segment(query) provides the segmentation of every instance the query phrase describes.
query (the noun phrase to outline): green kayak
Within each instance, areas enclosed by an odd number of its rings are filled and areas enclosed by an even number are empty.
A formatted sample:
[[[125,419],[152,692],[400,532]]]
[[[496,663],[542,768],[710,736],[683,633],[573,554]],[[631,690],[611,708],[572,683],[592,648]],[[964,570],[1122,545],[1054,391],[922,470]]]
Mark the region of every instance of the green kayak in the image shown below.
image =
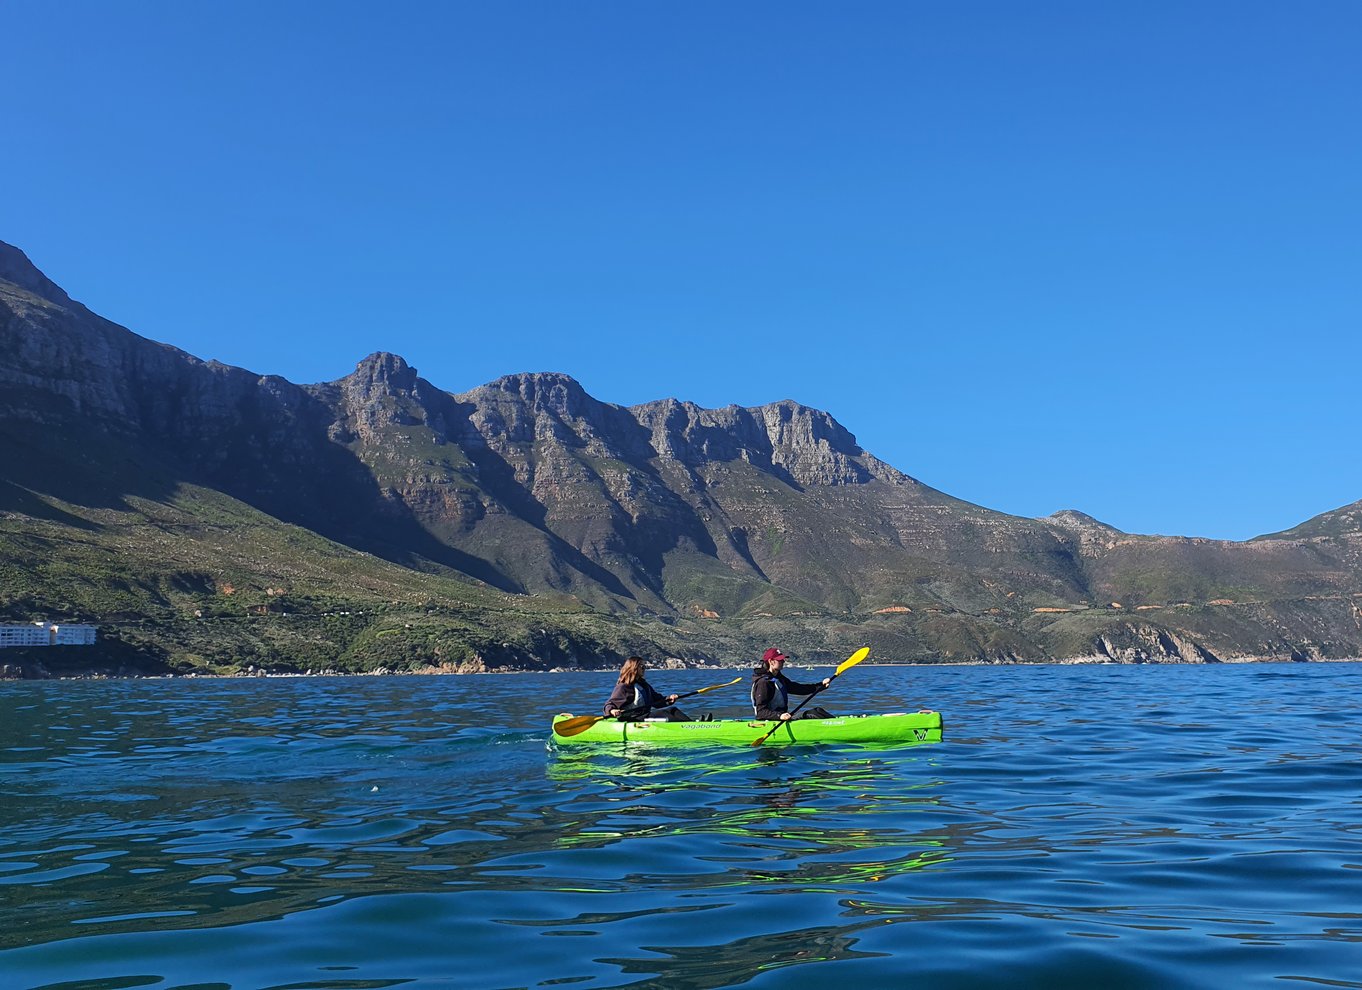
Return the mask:
[[[558,745],[580,744],[625,743],[665,746],[750,746],[776,724],[768,721],[735,719],[708,721],[671,722],[660,720],[621,722],[612,718],[594,719],[561,714],[554,718],[552,741]],[[869,743],[901,746],[942,740],[942,717],[938,711],[838,717],[830,719],[794,719],[780,724],[765,741],[766,747],[796,743]]]

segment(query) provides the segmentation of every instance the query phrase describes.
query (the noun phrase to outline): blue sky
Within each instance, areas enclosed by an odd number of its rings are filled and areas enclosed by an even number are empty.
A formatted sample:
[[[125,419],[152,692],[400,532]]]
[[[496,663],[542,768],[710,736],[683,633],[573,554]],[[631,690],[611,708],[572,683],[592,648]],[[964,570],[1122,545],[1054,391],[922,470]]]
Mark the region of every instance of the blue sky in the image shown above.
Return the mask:
[[[988,507],[1031,517],[1076,507],[1126,531],[1246,539],[1362,498],[1357,385],[1362,329],[1362,3],[726,2],[265,3],[2,0],[4,132],[0,166],[0,234],[95,312],[194,354],[307,383],[339,378],[373,350],[399,352],[435,385],[456,393],[514,371],[566,371],[600,400],[628,404],[672,396],[712,407],[793,399],[830,412],[871,452],[929,485]]]

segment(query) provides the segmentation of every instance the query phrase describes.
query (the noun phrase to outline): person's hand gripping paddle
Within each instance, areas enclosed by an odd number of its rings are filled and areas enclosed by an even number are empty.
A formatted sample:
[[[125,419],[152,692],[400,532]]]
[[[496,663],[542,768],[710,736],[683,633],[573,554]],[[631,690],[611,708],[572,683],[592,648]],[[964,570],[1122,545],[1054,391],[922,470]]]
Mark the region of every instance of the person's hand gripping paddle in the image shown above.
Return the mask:
[[[770,730],[750,744],[753,748],[760,747],[780,726],[793,719],[794,715],[810,700],[823,690],[828,689],[825,687],[807,696],[790,713],[791,719],[777,721]],[[868,647],[863,647],[839,665],[829,679],[829,683],[845,671],[866,659],[870,651]]]

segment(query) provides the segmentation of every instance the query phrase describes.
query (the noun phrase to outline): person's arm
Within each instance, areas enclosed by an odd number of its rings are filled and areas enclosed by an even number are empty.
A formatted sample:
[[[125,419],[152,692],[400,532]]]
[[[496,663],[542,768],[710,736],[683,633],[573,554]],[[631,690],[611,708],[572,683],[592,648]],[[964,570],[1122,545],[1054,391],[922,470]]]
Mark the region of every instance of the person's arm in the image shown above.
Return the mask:
[[[814,684],[806,684],[792,681],[787,677],[785,680],[785,685],[788,692],[800,695],[808,695],[813,694],[821,690],[826,686],[826,682],[821,682]]]
[[[621,681],[617,681],[614,690],[603,707],[603,715],[610,717],[617,716],[621,710],[627,707],[632,698],[632,688]]]

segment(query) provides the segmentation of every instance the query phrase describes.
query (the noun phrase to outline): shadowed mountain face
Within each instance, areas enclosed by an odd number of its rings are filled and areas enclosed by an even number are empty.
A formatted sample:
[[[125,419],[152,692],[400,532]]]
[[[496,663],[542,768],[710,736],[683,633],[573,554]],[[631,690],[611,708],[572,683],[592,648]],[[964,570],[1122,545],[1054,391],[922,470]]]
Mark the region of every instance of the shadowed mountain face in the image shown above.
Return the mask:
[[[1362,515],[1356,504],[1250,543],[1127,535],[1073,510],[1035,521],[993,512],[933,490],[871,456],[828,414],[791,402],[710,410],[670,398],[628,408],[600,402],[565,374],[514,374],[462,394],[444,393],[396,355],[375,353],[339,382],[304,386],[199,359],[111,324],[74,302],[14,248],[0,243],[1,435],[13,449],[0,482],[1,559],[26,576],[0,605],[10,619],[75,612],[99,622],[99,594],[73,595],[71,587],[164,585],[148,506],[184,503],[184,491],[204,492],[190,537],[197,578],[181,593],[144,593],[145,607],[195,612],[222,605],[227,566],[216,558],[211,533],[231,530],[244,517],[272,532],[254,565],[231,564],[241,588],[309,600],[324,585],[332,607],[345,605],[346,573],[379,570],[402,586],[388,605],[450,622],[440,596],[456,595],[465,618],[495,612],[501,629],[534,627],[573,663],[609,662],[634,649],[734,660],[768,641],[836,657],[867,641],[883,659],[1028,659],[1211,660],[1243,656],[1318,657],[1362,654]],[[444,642],[450,656],[488,666],[533,659],[534,645],[469,641]],[[102,566],[30,567],[38,545],[55,561],[93,542],[100,547]],[[301,562],[280,533],[297,531],[318,542],[305,580],[287,577]],[[322,661],[345,647],[320,634]],[[297,658],[283,646],[272,651],[280,665]]]

